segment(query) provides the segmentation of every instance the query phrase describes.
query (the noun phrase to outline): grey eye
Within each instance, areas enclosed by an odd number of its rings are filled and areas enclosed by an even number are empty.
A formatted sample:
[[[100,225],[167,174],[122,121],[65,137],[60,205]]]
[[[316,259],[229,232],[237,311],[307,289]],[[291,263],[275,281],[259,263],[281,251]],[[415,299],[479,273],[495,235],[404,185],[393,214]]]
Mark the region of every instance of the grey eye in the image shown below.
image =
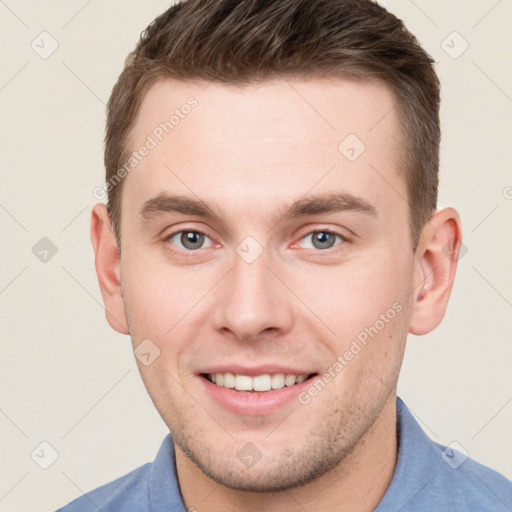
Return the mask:
[[[193,251],[202,248],[203,248],[206,239],[210,243],[206,246],[212,245],[209,237],[198,231],[188,230],[183,230],[169,236],[168,238],[173,244],[183,248],[189,251]]]
[[[200,248],[204,241],[204,235],[201,233],[190,231],[186,231],[181,234],[180,241],[185,248],[192,250]]]
[[[335,241],[335,237],[332,233],[322,232],[313,233],[313,237],[312,241],[314,246],[319,249],[323,249],[332,247]]]
[[[342,243],[344,240],[341,235],[327,231],[315,231],[310,233],[303,238],[303,240],[311,239],[310,246],[305,248],[324,249],[328,249],[332,247],[336,244],[336,240],[339,239]]]

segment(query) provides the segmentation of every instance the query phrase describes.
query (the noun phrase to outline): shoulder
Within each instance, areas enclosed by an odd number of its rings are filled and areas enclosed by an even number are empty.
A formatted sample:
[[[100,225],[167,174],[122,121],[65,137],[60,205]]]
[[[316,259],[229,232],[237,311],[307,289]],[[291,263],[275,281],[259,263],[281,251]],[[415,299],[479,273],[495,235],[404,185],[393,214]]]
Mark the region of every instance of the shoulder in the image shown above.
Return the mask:
[[[136,510],[142,512],[149,510],[148,505],[148,487],[150,471],[152,464],[148,463],[132,471],[127,474],[84,494],[67,505],[57,510],[56,512],[94,512],[100,511],[105,512],[128,510]]]
[[[443,497],[445,504],[451,506],[451,510],[456,510],[455,506],[459,507],[463,506],[467,510],[491,511],[495,512],[512,510],[512,482],[503,475],[492,469],[470,458],[465,454],[448,446],[449,447],[432,442],[438,453],[438,471],[435,478],[436,482],[432,490],[439,496]]]
[[[164,439],[153,462],[148,463],[113,481],[83,495],[56,512],[148,512],[152,510],[172,510],[185,512],[185,508],[181,497],[176,470],[174,446],[170,432]]]
[[[512,482],[502,475],[470,458],[463,447],[454,442],[447,446],[435,442],[427,436],[405,404],[397,396],[397,423],[398,455],[394,475],[387,491],[377,509],[378,512],[387,512],[399,510],[403,512],[435,512],[448,510],[452,511],[507,512],[512,511]]]

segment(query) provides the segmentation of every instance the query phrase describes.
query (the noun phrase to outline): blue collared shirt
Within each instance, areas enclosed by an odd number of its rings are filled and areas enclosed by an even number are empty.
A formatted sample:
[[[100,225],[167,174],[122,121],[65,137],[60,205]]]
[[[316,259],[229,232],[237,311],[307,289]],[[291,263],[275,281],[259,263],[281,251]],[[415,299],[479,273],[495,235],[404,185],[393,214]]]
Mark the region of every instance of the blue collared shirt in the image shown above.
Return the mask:
[[[495,471],[476,462],[457,450],[435,443],[423,431],[401,399],[397,397],[398,458],[392,481],[375,512],[438,512],[442,511],[487,512],[512,512],[512,482]],[[173,438],[168,434],[165,438],[154,461],[146,464],[125,475],[78,498],[56,512],[187,512],[180,493],[176,470]]]

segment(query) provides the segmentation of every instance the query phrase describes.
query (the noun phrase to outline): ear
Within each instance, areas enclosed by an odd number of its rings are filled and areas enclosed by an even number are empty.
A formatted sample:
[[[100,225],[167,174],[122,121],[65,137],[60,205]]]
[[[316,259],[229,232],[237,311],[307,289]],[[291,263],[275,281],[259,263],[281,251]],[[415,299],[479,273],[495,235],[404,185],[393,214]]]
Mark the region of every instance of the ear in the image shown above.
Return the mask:
[[[105,307],[106,318],[112,328],[122,334],[129,334],[128,324],[125,313],[124,302],[122,294],[121,281],[120,256],[113,232],[109,215],[105,205],[100,203],[94,206],[91,217],[91,226],[90,235],[95,254],[95,267]]]
[[[458,212],[452,208],[447,208],[435,212],[432,218],[424,228],[417,250],[415,260],[415,283],[418,283],[414,291],[412,310],[409,332],[416,335],[422,335],[431,331],[440,324],[445,314],[454,281],[460,248],[462,243],[460,218]]]

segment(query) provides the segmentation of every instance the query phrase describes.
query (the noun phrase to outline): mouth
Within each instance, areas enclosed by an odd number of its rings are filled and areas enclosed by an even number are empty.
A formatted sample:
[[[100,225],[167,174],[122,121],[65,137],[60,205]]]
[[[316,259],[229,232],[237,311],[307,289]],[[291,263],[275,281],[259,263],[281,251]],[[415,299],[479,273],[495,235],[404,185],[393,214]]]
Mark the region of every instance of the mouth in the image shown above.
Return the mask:
[[[241,392],[258,393],[265,393],[290,387],[296,386],[311,378],[315,377],[318,373],[304,374],[288,374],[282,373],[264,374],[251,376],[227,372],[222,373],[213,373],[201,374],[202,377],[218,387]]]
[[[271,363],[263,363],[257,366],[246,366],[235,363],[225,363],[221,365],[203,368],[196,374],[202,386],[205,396],[222,409],[234,415],[247,417],[254,416],[262,417],[268,416],[270,422],[275,417],[274,413],[282,412],[301,405],[298,399],[299,394],[313,384],[319,373],[310,368],[297,368]]]

